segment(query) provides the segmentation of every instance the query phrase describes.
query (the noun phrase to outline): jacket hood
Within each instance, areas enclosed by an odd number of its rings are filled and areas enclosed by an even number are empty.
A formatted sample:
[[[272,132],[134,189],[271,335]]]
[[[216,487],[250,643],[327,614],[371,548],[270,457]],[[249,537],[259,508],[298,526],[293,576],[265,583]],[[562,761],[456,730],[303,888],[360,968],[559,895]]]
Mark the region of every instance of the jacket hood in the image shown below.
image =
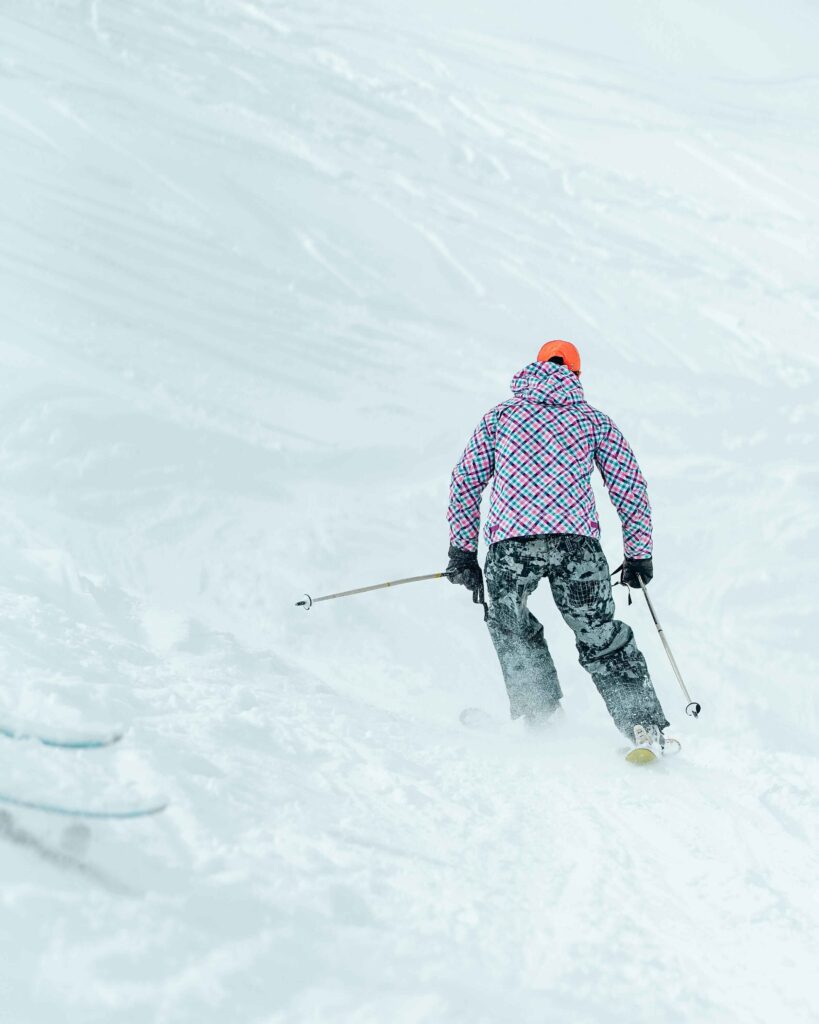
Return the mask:
[[[512,378],[511,389],[516,398],[556,405],[564,405],[585,401],[582,386],[575,374],[566,367],[558,364],[536,361],[526,366]]]

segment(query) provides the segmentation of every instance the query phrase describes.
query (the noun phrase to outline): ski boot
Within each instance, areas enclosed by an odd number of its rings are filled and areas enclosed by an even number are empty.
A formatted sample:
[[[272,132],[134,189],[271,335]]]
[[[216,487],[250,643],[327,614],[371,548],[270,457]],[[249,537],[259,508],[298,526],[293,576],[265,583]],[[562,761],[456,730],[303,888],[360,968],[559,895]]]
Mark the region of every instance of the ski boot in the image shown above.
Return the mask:
[[[645,764],[654,761],[663,756],[668,756],[678,753],[681,748],[679,741],[670,737],[665,737],[662,731],[655,725],[648,726],[636,725],[634,729],[634,746],[626,755],[626,760],[634,764]]]

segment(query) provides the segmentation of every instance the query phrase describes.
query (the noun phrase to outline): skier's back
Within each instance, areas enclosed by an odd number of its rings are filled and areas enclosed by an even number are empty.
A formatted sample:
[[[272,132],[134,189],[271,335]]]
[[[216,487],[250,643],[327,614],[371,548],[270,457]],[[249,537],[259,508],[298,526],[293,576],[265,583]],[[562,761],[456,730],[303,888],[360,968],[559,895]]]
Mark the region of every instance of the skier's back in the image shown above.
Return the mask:
[[[652,524],[646,486],[631,448],[610,418],[586,403],[580,383],[580,357],[574,346],[561,340],[544,344],[537,358],[512,379],[513,397],[492,408],[480,421],[452,474],[448,516],[450,528],[450,579],[471,589],[475,600],[483,599],[483,581],[477,558],[481,493],[491,477],[492,489],[484,534],[489,547],[485,570],[490,602],[488,628],[501,664],[513,718],[524,717],[533,723],[549,718],[563,697],[541,625],[527,608],[528,599],[542,578],[548,579],[557,607],[575,634],[580,663],[591,675],[617,727],[633,742],[648,742],[660,751],[666,720],[629,625],[615,619],[608,565],[599,543],[599,523],[590,479],[597,465],[622,522],[624,543],[623,582],[635,587],[652,579]]]

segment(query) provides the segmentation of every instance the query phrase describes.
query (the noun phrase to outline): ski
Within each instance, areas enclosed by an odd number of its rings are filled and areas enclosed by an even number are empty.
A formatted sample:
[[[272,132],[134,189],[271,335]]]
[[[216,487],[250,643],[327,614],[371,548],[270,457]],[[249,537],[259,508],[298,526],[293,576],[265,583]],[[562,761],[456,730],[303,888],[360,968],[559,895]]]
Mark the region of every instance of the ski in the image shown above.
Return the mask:
[[[112,729],[108,731],[81,731],[43,728],[29,723],[13,723],[0,721],[0,735],[11,740],[31,740],[50,747],[70,749],[97,749],[111,746],[123,739],[124,731],[120,729]]]
[[[681,751],[681,744],[677,739],[670,737],[664,737],[662,746],[640,744],[628,750],[625,754],[625,760],[632,764],[645,765],[675,755]]]
[[[101,808],[84,808],[19,797],[6,793],[0,792],[0,802],[26,809],[63,816],[93,819],[130,819],[146,817],[158,814],[166,809],[168,802],[164,799],[128,806]]]
[[[632,764],[649,764],[659,760],[654,751],[647,747],[639,746],[630,750],[625,756],[625,760]]]

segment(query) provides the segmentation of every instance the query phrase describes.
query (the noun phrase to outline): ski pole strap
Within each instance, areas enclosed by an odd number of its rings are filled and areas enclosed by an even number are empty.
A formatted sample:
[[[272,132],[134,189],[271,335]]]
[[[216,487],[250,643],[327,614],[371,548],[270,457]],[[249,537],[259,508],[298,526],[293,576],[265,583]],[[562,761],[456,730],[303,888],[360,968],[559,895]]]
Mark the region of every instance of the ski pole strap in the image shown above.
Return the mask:
[[[295,607],[301,607],[309,611],[313,604],[325,601],[337,599],[396,586],[432,579],[444,578],[448,575],[445,571],[436,573],[404,578],[330,594],[313,598],[309,594],[305,594],[305,599],[296,603]]]
[[[613,584],[613,586],[622,585],[626,589],[628,597],[627,603],[630,607],[633,603],[631,593],[631,589],[623,582],[622,578]],[[622,563],[610,574],[610,578],[614,576],[618,573],[621,573],[624,568],[624,563]]]

